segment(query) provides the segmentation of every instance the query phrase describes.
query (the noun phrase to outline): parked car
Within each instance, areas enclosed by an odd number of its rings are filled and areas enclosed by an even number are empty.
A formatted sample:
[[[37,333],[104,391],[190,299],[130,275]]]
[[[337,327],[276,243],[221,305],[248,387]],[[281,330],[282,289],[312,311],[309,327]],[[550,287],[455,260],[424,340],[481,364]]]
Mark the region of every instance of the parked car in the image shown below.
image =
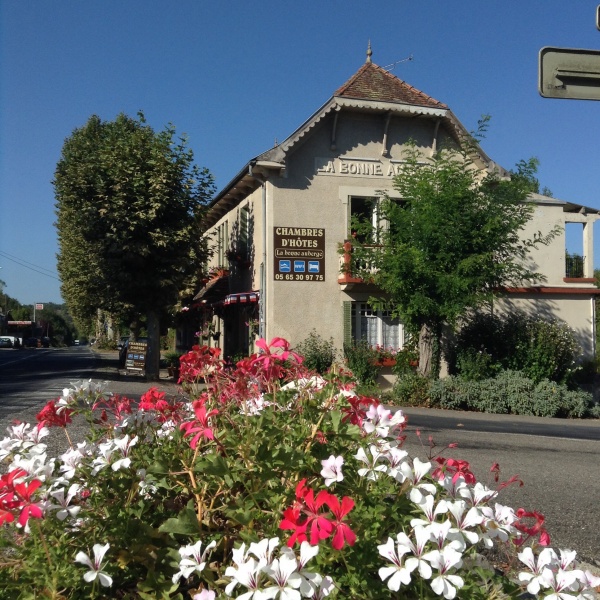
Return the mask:
[[[0,337],[0,348],[13,348],[13,344],[12,340],[7,337]]]
[[[40,343],[37,337],[31,337],[26,339],[24,345],[29,348],[35,348],[39,347]]]
[[[9,335],[5,335],[1,337],[3,338],[7,338],[12,341],[13,347],[13,348],[17,349],[22,347],[22,342],[21,338],[14,336]]]

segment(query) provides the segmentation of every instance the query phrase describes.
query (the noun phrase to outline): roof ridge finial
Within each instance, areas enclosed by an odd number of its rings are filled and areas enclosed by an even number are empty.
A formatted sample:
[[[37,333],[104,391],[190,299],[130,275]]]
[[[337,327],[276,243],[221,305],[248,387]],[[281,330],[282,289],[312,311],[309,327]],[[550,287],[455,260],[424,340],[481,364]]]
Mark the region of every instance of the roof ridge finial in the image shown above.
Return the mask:
[[[368,45],[366,63],[370,63],[372,62],[371,58],[372,54],[371,43],[369,38]]]

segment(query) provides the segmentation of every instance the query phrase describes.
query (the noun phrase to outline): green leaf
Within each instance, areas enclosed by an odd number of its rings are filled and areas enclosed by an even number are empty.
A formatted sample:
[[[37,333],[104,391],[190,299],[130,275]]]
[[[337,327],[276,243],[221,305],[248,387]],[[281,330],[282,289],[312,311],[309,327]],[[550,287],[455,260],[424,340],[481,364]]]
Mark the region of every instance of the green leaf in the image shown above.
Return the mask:
[[[201,530],[195,510],[193,508],[193,501],[189,502],[185,509],[182,510],[176,518],[167,519],[159,528],[159,532],[186,535],[192,535],[199,534]]]

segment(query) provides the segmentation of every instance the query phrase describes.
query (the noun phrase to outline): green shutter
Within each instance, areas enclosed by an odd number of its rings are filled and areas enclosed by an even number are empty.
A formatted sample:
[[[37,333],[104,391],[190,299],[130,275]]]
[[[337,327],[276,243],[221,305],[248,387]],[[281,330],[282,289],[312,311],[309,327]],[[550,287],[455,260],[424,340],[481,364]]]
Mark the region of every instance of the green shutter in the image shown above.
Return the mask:
[[[343,337],[344,345],[352,343],[352,302],[348,301],[343,301]]]

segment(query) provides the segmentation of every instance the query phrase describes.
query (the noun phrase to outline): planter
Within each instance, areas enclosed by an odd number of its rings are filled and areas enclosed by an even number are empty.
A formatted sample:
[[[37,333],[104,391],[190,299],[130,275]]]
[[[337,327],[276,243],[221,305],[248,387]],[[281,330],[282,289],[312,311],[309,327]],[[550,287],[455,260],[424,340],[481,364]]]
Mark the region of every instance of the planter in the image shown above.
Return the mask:
[[[395,366],[396,364],[396,359],[392,358],[385,358],[374,361],[376,366],[388,367]]]
[[[168,366],[167,368],[169,376],[176,380],[178,380],[180,375],[180,367]]]

